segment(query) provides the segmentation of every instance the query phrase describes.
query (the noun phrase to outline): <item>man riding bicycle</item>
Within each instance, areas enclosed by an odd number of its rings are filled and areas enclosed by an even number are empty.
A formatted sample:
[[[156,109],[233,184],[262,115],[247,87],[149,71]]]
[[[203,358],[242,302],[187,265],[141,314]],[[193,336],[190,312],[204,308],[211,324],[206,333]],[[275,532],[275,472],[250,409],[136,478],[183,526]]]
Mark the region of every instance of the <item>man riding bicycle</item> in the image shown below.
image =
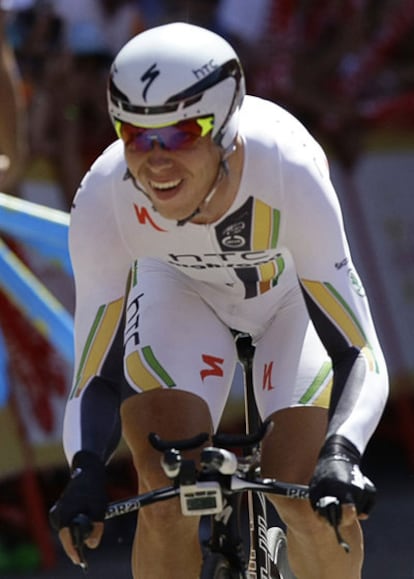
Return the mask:
[[[101,539],[106,505],[105,467],[123,434],[133,456],[141,493],[165,484],[165,476],[146,435],[153,430],[166,439],[186,438],[217,428],[233,378],[237,357],[232,330],[251,334],[255,347],[253,369],[257,402],[262,419],[271,418],[275,426],[262,445],[262,474],[311,486],[311,503],[270,497],[287,526],[290,564],[298,579],[360,579],[364,546],[358,519],[367,516],[376,490],[359,469],[360,458],[378,423],[387,398],[388,384],[386,367],[369,310],[367,298],[352,261],[339,206],[322,149],[297,119],[276,104],[245,94],[244,76],[238,57],[229,43],[215,33],[189,24],[174,23],[147,30],[129,41],[114,60],[108,84],[108,110],[119,139],[104,151],[86,175],[76,195],[71,213],[70,246],[76,285],[75,340],[75,376],[65,415],[64,444],[72,475],[51,516],[67,554],[77,564],[80,559],[70,539],[70,523],[77,514],[86,513],[95,524],[87,545],[95,548]],[[141,510],[133,548],[132,564],[134,579],[198,578],[201,558],[197,517],[182,517],[178,501],[166,501]],[[352,549],[348,555],[341,549],[329,524],[314,511],[319,498],[335,496],[342,505],[341,533]]]

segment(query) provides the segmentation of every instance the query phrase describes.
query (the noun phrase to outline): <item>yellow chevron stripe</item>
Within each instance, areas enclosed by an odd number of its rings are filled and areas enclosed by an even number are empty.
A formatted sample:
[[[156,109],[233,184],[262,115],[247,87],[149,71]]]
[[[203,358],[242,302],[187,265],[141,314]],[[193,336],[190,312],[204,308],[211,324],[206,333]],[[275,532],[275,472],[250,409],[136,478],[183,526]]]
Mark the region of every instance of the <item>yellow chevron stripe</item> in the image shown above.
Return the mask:
[[[333,382],[331,378],[328,383],[325,385],[320,393],[312,402],[312,406],[315,406],[325,408],[329,408],[330,401]]]
[[[349,340],[349,342],[362,349],[366,344],[366,340],[350,315],[343,306],[327,288],[322,282],[318,282],[307,280],[301,280],[303,284],[310,294],[321,307],[338,326]]]
[[[161,384],[153,374],[149,372],[147,368],[144,364],[139,353],[134,350],[126,359],[125,366],[126,364],[126,373],[130,380],[142,390],[145,391],[163,387]]]
[[[81,375],[78,380],[75,396],[78,396],[91,378],[99,373],[100,366],[115,334],[122,311],[123,305],[123,297],[105,306],[105,311],[98,327],[92,339],[87,355]]]
[[[266,204],[259,200],[255,200],[254,211],[255,213],[253,239],[253,249],[256,250],[266,249],[270,246],[272,226],[272,209]],[[259,266],[260,288],[260,293],[270,290],[270,281],[276,276],[276,269],[274,263],[267,263]]]
[[[270,239],[272,224],[272,212],[270,207],[264,203],[258,200],[255,200],[254,209],[254,213],[255,217],[254,220],[253,243],[253,250],[262,250],[270,247]]]
[[[371,349],[369,346],[365,346],[367,347],[362,348],[361,353],[366,357],[368,364],[369,370],[372,371],[377,371],[377,367],[375,358]]]
[[[276,275],[276,268],[274,262],[270,262],[259,266],[260,278],[261,282],[270,282]]]

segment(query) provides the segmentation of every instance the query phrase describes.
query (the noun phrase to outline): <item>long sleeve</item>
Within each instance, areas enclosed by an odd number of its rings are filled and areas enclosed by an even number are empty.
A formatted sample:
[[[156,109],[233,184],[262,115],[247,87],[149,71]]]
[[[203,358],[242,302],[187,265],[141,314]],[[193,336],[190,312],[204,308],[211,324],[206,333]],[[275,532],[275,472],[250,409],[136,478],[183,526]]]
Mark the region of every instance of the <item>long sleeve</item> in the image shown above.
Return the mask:
[[[386,366],[370,311],[368,300],[363,285],[353,264],[339,204],[333,187],[330,181],[326,160],[322,151],[314,142],[304,156],[308,159],[307,163],[289,165],[290,169],[284,175],[285,198],[288,209],[286,228],[287,244],[294,258],[300,282],[311,319],[333,362],[334,380],[330,406],[330,419],[328,436],[335,433],[345,436],[362,452],[375,429],[383,410],[388,394],[388,378]]]
[[[98,168],[94,167],[85,177],[75,198],[71,214],[69,245],[75,280],[76,296],[75,323],[75,365],[72,389],[66,406],[63,437],[66,456],[70,463],[75,452],[81,449],[93,451],[106,461],[117,446],[121,432],[119,411],[123,379],[123,359],[122,354],[124,294],[129,270],[129,257],[123,246],[112,208],[111,181],[107,173],[101,168],[105,165],[98,162]]]

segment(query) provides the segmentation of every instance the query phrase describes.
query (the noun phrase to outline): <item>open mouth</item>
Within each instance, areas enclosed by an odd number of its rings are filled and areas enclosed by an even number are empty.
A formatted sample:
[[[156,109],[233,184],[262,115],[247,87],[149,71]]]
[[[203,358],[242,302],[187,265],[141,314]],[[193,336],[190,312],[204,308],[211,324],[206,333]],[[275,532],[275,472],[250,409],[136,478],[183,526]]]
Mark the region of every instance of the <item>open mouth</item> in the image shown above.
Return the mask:
[[[171,197],[177,193],[177,189],[183,181],[182,179],[178,179],[174,180],[160,182],[152,180],[149,181],[150,186],[153,191],[158,197],[162,199],[166,199]]]
[[[150,181],[151,187],[155,189],[166,190],[177,187],[180,183],[182,179],[177,179],[177,180],[165,182],[162,182]]]

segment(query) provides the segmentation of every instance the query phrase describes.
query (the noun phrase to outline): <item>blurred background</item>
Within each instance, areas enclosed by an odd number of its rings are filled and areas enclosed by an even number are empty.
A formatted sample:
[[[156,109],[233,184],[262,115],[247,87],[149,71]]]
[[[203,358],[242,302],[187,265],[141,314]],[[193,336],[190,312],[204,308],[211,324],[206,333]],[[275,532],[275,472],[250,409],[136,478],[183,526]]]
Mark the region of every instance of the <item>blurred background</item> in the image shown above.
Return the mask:
[[[0,73],[0,578],[76,577],[81,573],[66,560],[47,523],[47,512],[65,485],[68,473],[61,445],[62,416],[72,372],[71,336],[74,293],[66,242],[69,207],[83,173],[115,136],[106,111],[105,84],[110,63],[121,46],[136,33],[158,24],[182,19],[218,31],[234,45],[245,67],[248,92],[275,101],[296,115],[319,140],[327,152],[356,263],[367,290],[391,375],[391,393],[387,408],[365,456],[365,472],[378,484],[378,505],[365,526],[367,554],[363,579],[414,579],[414,201],[414,0],[0,0],[0,25],[3,66],[10,71],[11,93],[5,95],[6,82]],[[90,579],[117,576],[130,579],[129,554],[134,522],[131,516],[107,524],[103,548],[91,554]],[[122,444],[109,469],[111,499],[135,493],[135,474]],[[238,371],[222,427],[229,430],[241,430],[241,375]],[[13,123],[14,143],[2,137],[2,129]]]

